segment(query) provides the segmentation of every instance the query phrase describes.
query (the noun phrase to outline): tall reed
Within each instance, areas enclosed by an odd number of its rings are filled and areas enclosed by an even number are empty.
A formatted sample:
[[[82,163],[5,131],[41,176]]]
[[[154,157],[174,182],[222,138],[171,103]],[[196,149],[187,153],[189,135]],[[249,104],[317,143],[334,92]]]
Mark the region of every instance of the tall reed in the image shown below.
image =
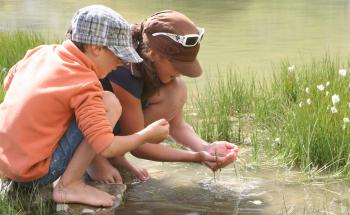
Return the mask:
[[[271,81],[263,81],[245,80],[230,69],[224,77],[219,77],[217,81],[207,81],[203,89],[198,89],[198,94],[192,103],[198,114],[196,118],[190,118],[197,132],[206,140],[211,141],[219,139],[240,142],[244,136],[251,136],[259,140],[259,146],[254,145],[255,151],[264,148],[268,150],[273,149],[288,163],[306,170],[314,171],[314,169],[341,172],[346,175],[350,175],[350,76],[349,72],[350,62],[327,56],[320,60],[315,60],[311,63],[297,66],[291,65],[287,62],[282,62],[281,67],[276,69]],[[265,132],[265,135],[261,135],[261,131]]]
[[[308,65],[303,65],[292,71],[288,71],[288,68],[283,67],[279,81],[294,76],[292,83],[282,83],[280,90],[284,89],[287,84],[293,85],[292,90],[288,90],[284,97],[288,105],[285,106],[284,117],[281,121],[281,125],[277,125],[280,129],[281,147],[280,151],[289,162],[308,170],[316,168],[339,171],[349,174],[350,144],[350,134],[349,125],[350,119],[350,93],[350,78],[348,73],[349,63],[340,61],[339,59],[326,56],[324,59],[316,61]],[[273,85],[277,86],[276,81]]]
[[[10,68],[18,61],[24,56],[27,50],[33,48],[38,45],[45,43],[45,39],[41,34],[33,32],[8,32],[0,31],[0,89],[0,103],[3,99],[4,95],[3,86],[2,87],[4,77],[5,77],[8,70]]]
[[[193,124],[198,134],[208,141],[221,140],[225,140],[235,142],[241,142],[243,137],[242,129],[251,111],[253,104],[252,102],[254,97],[254,82],[247,83],[245,80],[238,78],[237,73],[234,73],[231,68],[229,70],[224,72],[218,69],[218,75],[216,80],[208,80],[203,86],[197,87],[198,93],[195,93],[191,101],[196,113],[196,117],[191,118]]]

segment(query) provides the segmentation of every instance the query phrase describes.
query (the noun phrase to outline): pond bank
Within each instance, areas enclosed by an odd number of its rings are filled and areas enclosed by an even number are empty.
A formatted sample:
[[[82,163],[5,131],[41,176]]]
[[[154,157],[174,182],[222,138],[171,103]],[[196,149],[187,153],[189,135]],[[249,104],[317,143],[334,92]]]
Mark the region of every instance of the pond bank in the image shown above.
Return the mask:
[[[283,214],[325,214],[329,213],[348,214],[349,190],[347,182],[339,178],[350,176],[350,133],[349,124],[350,120],[349,89],[350,77],[347,71],[350,67],[348,59],[339,59],[326,56],[322,59],[317,59],[313,63],[304,65],[293,65],[288,62],[282,62],[280,68],[276,68],[273,78],[266,82],[256,82],[254,78],[240,77],[231,68],[216,80],[207,82],[204,88],[198,88],[185,110],[187,119],[201,136],[209,141],[218,139],[231,141],[241,145],[248,144],[248,149],[241,150],[237,169],[231,166],[222,170],[215,183],[212,173],[205,167],[189,164],[166,164],[144,161],[136,161],[148,167],[153,178],[148,182],[140,184],[132,184],[127,192],[127,200],[118,213],[125,214],[133,212],[141,214],[151,214],[163,212],[178,214],[200,214],[204,213],[211,214],[270,214],[276,212]],[[26,33],[17,37],[12,34],[0,34],[0,47],[1,71],[0,80],[1,84],[8,68],[24,55],[27,48],[42,42],[43,37],[32,37],[32,33]],[[15,214],[19,211],[27,211],[26,207],[32,207],[21,203],[22,199],[28,203],[27,197],[14,202],[4,197],[0,203],[0,214]],[[44,204],[40,214],[45,214],[51,209],[51,205]],[[288,167],[295,167],[305,173],[290,171]],[[0,89],[0,102],[4,92]]]

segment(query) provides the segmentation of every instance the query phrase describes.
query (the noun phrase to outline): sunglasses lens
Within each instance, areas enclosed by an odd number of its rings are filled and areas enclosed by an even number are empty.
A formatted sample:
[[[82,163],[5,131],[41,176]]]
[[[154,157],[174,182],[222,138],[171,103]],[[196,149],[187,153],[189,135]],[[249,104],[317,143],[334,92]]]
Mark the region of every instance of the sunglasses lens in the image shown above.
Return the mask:
[[[198,37],[196,36],[192,37],[187,37],[187,39],[185,43],[185,44],[189,46],[193,46],[196,45],[197,41],[198,41]]]

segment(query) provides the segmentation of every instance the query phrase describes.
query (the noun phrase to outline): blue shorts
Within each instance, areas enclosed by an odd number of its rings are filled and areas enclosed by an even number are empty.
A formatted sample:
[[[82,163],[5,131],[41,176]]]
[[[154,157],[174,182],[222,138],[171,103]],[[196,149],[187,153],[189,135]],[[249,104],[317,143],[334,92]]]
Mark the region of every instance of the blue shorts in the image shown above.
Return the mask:
[[[52,156],[51,162],[49,168],[48,174],[34,181],[28,182],[14,182],[14,186],[20,188],[31,188],[35,186],[44,186],[52,183],[56,180],[63,174],[75,151],[79,145],[82,141],[84,137],[78,126],[75,118],[73,118],[70,123],[69,127],[63,136],[60,140],[58,145]]]

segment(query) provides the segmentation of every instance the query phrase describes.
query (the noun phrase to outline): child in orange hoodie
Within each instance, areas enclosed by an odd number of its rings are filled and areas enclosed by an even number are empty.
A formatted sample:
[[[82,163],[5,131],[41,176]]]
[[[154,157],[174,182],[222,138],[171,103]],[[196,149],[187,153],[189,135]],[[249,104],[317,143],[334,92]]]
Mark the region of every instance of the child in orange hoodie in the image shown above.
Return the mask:
[[[24,58],[11,68],[4,81],[5,97],[0,106],[0,170],[2,177],[12,180],[18,188],[48,185],[61,177],[54,189],[53,194],[54,201],[68,203],[80,203],[98,206],[112,206],[115,197],[85,184],[82,179],[87,167],[97,154],[107,158],[122,155],[146,142],[156,143],[161,141],[168,135],[169,129],[168,122],[163,119],[155,122],[144,129],[132,135],[126,136],[114,136],[112,130],[121,113],[121,107],[117,99],[113,94],[103,91],[99,79],[103,78],[114,68],[126,62],[137,63],[143,61],[131,46],[131,37],[129,25],[120,15],[111,9],[100,5],[92,5],[78,10],[73,16],[69,40],[64,41],[61,45],[43,45],[28,51]]]

